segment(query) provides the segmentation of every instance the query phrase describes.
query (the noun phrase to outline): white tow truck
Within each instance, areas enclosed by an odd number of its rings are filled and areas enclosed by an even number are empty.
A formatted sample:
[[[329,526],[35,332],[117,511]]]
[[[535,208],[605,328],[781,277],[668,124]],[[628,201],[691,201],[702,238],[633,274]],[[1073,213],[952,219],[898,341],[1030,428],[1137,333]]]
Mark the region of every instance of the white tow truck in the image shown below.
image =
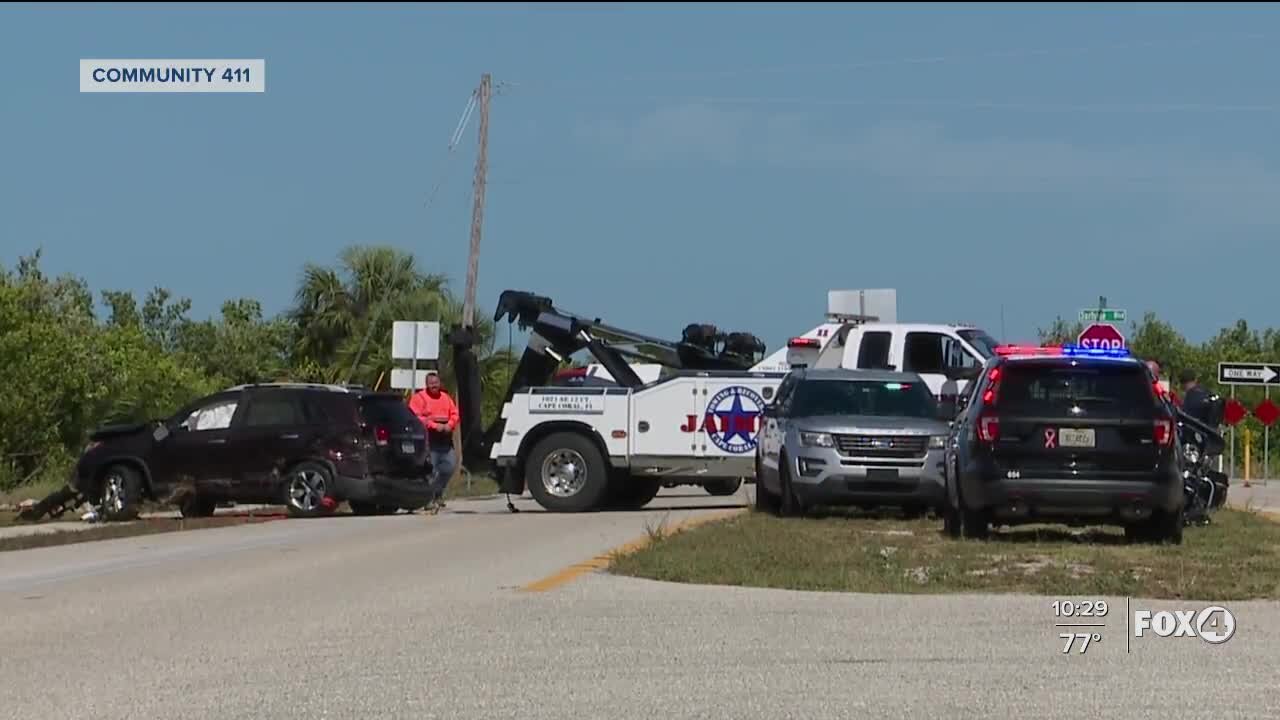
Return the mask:
[[[561,512],[643,507],[665,486],[700,485],[713,495],[733,495],[745,480],[754,482],[757,440],[763,411],[787,372],[800,365],[842,364],[851,351],[853,361],[935,370],[943,377],[935,394],[961,374],[927,353],[955,346],[956,365],[978,368],[986,338],[976,345],[963,338],[970,331],[986,335],[966,326],[919,326],[880,323],[881,317],[896,320],[896,296],[889,305],[878,295],[879,315],[867,314],[867,291],[832,291],[826,321],[768,358],[763,358],[764,344],[748,333],[721,334],[712,326],[690,325],[679,344],[655,339],[556,310],[549,298],[508,290],[500,301],[495,321],[505,315],[531,330],[529,343],[515,374],[499,417],[481,433],[478,411],[479,386],[468,333],[451,335],[458,374],[465,465],[474,471],[482,466],[497,478],[504,493],[522,494],[526,489],[544,509]],[[597,360],[600,369],[590,374],[611,379],[612,384],[574,387],[550,383],[568,356],[585,349]],[[653,380],[639,378],[628,359],[638,359],[667,368]],[[971,356],[976,365],[958,359]],[[848,312],[854,302],[860,311]]]

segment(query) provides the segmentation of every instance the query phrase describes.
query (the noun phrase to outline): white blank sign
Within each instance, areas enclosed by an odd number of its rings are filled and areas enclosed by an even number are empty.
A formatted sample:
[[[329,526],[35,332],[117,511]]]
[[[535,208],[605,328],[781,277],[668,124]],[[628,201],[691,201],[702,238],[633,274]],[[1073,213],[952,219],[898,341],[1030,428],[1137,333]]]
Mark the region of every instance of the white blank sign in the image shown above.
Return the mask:
[[[415,378],[413,370],[408,368],[394,368],[391,372],[390,384],[392,388],[402,390],[416,390],[424,387],[427,375],[431,371],[428,369],[417,369]]]
[[[896,289],[868,289],[866,290],[828,290],[828,313],[842,315],[865,315],[877,317],[879,322],[897,323]]]
[[[439,356],[440,328],[438,321],[396,321],[393,326],[392,358],[399,360],[437,360]],[[415,331],[416,333],[416,354],[415,351]]]

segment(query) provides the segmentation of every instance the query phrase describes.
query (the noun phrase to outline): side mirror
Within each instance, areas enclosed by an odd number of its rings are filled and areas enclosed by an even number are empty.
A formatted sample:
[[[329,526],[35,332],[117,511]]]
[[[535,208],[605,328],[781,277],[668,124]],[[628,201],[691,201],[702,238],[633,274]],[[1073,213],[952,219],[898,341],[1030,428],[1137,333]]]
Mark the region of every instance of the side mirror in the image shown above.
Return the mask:
[[[955,415],[958,415],[966,410],[969,404],[969,395],[965,394],[958,397],[955,404],[956,410]]]
[[[160,442],[169,437],[171,433],[167,425],[162,423],[157,425],[157,426],[153,432],[153,438],[155,442]]]
[[[950,367],[945,369],[944,374],[948,379],[957,381],[962,380],[972,380],[978,377],[982,369],[973,365],[969,367]]]

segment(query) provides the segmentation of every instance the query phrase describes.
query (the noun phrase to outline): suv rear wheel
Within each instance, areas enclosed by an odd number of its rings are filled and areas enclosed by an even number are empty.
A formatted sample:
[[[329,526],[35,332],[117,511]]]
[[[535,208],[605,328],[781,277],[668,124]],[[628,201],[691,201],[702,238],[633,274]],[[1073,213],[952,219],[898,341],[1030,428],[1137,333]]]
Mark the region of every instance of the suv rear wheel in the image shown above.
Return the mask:
[[[317,517],[328,513],[335,504],[329,496],[333,483],[331,474],[327,467],[319,463],[308,461],[299,464],[290,469],[284,484],[285,496],[285,503],[290,514],[295,517]]]
[[[1180,508],[1173,513],[1157,511],[1147,520],[1139,524],[1125,525],[1125,532],[1126,540],[1130,542],[1167,543],[1178,545],[1182,544],[1183,538],[1183,531],[1186,517],[1184,508]]]
[[[203,497],[193,494],[183,499],[179,506],[180,514],[185,518],[202,518],[214,515],[216,508],[217,502],[214,498]]]
[[[386,515],[395,514],[399,508],[395,506],[380,505],[373,503],[355,500],[348,500],[348,504],[353,514],[358,515],[365,516]]]
[[[961,509],[961,514],[962,536],[968,539],[976,539],[980,540],[989,538],[990,533],[990,522],[987,516],[984,512],[965,509]]]

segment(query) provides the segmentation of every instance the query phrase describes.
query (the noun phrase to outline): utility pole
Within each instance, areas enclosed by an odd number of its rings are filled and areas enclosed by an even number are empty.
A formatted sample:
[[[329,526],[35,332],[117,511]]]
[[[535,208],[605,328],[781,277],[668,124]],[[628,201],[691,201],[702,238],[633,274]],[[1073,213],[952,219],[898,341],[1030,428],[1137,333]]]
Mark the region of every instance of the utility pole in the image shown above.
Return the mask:
[[[485,196],[489,110],[491,90],[491,77],[488,72],[482,75],[478,93],[479,115],[479,133],[478,154],[475,172],[474,187],[473,216],[471,225],[469,258],[466,279],[462,324],[464,328],[474,328],[474,320],[479,253]]]

